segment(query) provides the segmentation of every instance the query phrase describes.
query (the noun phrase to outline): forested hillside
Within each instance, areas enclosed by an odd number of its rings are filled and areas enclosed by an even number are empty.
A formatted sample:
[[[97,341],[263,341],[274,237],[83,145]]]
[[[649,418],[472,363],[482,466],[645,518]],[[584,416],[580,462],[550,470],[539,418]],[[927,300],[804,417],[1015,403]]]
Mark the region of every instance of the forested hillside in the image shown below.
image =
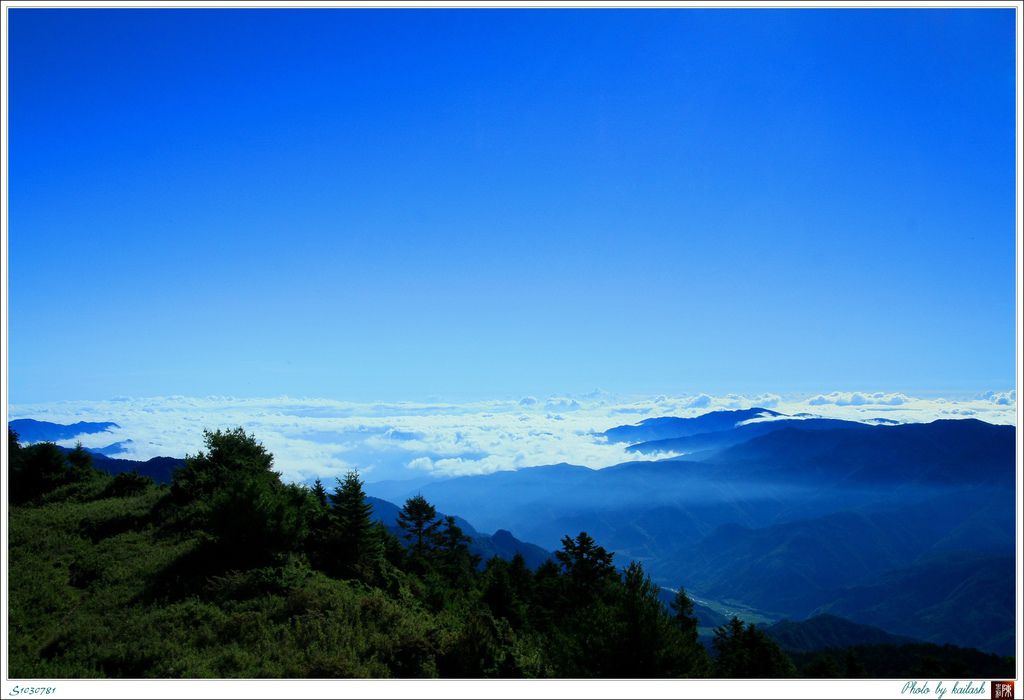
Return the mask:
[[[674,613],[664,607],[640,565],[617,572],[608,553],[584,533],[567,539],[555,558],[532,572],[521,557],[476,562],[454,518],[439,519],[426,499],[410,499],[400,511],[401,539],[373,520],[358,477],[351,473],[332,490],[281,483],[271,456],[252,436],[239,431],[207,433],[206,450],[188,459],[167,488],[127,472],[114,477],[91,469],[89,453],[78,449],[67,455],[48,442],[22,448],[11,433],[10,640],[12,677],[478,677],[691,676],[717,673],[696,636],[696,621],[683,594]],[[788,674],[793,668],[764,635],[751,629],[735,639],[723,630],[723,643],[773,651],[729,667],[729,673]]]

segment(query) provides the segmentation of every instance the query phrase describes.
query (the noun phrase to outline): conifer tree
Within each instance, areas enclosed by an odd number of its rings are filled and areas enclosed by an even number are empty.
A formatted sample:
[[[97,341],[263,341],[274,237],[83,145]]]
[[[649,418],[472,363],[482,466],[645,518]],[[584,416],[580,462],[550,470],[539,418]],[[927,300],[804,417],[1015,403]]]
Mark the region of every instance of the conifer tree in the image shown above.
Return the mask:
[[[314,483],[311,490],[316,499],[321,506],[326,507],[328,504],[328,494],[323,484],[319,478],[317,478]]]
[[[674,630],[674,640],[670,645],[669,675],[684,677],[701,677],[707,675],[710,669],[707,652],[698,635],[698,621],[694,612],[693,602],[686,593],[684,588],[680,587],[670,605]]]
[[[372,506],[366,499],[358,473],[350,470],[343,479],[337,479],[337,486],[330,496],[335,532],[334,542],[338,559],[343,569],[350,573],[357,574],[368,573],[367,568],[377,556],[379,549],[372,516],[373,510]]]
[[[81,442],[79,441],[71,452],[67,456],[67,460],[70,464],[72,473],[75,478],[83,478],[91,472],[92,466],[92,455],[83,447]]]
[[[251,434],[247,434],[242,426],[231,430],[204,431],[204,439],[207,449],[185,459],[185,466],[175,471],[172,479],[171,494],[179,504],[201,501],[239,481],[253,481],[259,488],[271,490],[280,485],[279,474],[273,470],[273,455]]]
[[[795,676],[795,669],[791,660],[764,632],[750,623],[745,624],[735,616],[728,623],[716,629],[713,645],[717,654],[715,661],[715,675],[719,677],[736,678],[769,678]]]
[[[621,626],[617,636],[617,647],[611,657],[618,667],[617,675],[624,677],[656,677],[666,675],[664,651],[667,647],[671,631],[668,614],[658,597],[659,589],[646,574],[641,564],[634,561],[625,569],[622,578],[621,601],[617,607]]]
[[[686,593],[684,588],[680,587],[671,603],[671,607],[673,614],[673,619],[686,640],[696,642],[698,638],[698,621],[694,613],[694,608],[693,603]]]
[[[441,567],[444,574],[452,584],[464,589],[470,585],[475,568],[480,559],[470,553],[469,546],[471,540],[455,522],[455,518],[449,515],[444,517],[442,529],[435,536]]]
[[[408,499],[401,510],[397,518],[398,526],[405,531],[405,539],[411,543],[411,555],[420,565],[424,564],[432,547],[435,534],[440,525],[437,516],[436,508],[421,495],[417,495]]]
[[[9,473],[10,500],[17,503],[26,502],[51,491],[68,482],[70,473],[64,453],[55,444],[46,442],[12,450]],[[12,432],[8,434],[10,446]]]
[[[556,557],[575,588],[580,590],[593,592],[611,579],[617,577],[612,561],[614,555],[597,544],[586,532],[581,532],[575,539],[565,536],[562,540],[563,549],[556,552]]]

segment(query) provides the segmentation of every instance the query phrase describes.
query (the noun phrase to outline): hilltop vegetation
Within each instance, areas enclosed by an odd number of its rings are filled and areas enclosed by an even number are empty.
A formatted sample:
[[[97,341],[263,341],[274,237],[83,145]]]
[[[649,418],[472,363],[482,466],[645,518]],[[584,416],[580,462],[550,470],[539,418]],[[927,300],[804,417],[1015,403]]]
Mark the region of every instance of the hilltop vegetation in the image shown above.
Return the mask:
[[[376,519],[357,473],[350,473],[330,491],[318,481],[312,488],[282,482],[273,468],[273,458],[253,436],[239,430],[206,433],[206,450],[186,459],[168,487],[128,471],[114,476],[92,469],[90,453],[78,448],[66,454],[48,442],[22,448],[9,432],[11,496],[9,574],[11,676],[21,678],[102,677],[782,677],[799,673],[791,658],[762,629],[733,618],[715,630],[710,655],[698,638],[693,604],[682,588],[667,607],[640,563],[616,569],[612,555],[585,532],[564,537],[555,556],[534,569],[519,555],[480,562],[454,516],[442,517],[422,495],[407,499],[390,529]],[[938,666],[955,670],[979,663],[1012,671],[1012,661],[973,652],[981,661],[948,647]],[[850,668],[829,656],[800,655],[799,674],[842,675]],[[875,659],[879,655],[866,646],[858,658]]]
[[[128,472],[114,477],[92,469],[84,449],[65,454],[47,443],[22,448],[11,434],[10,605],[11,674],[15,677],[481,677],[698,676],[717,672],[696,636],[696,622],[685,594],[680,594],[674,615],[658,599],[658,591],[639,565],[616,571],[607,552],[584,533],[564,539],[564,548],[533,572],[521,557],[475,561],[454,518],[440,519],[425,498],[409,498],[400,514],[401,540],[373,519],[358,476],[350,473],[331,493],[319,482],[312,489],[279,481],[270,453],[242,429],[206,434],[206,450],[187,459],[168,488]],[[747,639],[776,648],[758,631],[734,641],[739,655]],[[737,660],[730,672],[760,674],[764,670]],[[772,673],[789,674],[792,665],[782,664]]]

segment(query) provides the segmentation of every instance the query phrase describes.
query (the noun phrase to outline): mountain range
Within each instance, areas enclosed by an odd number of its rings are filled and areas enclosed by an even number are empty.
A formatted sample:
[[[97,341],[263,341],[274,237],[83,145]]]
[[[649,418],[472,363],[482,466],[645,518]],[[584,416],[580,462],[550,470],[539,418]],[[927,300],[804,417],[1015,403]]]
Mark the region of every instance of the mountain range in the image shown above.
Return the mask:
[[[107,432],[112,428],[120,428],[118,424],[111,422],[79,422],[72,424],[62,424],[32,419],[18,419],[9,421],[8,427],[17,433],[22,444],[26,444],[45,441],[50,442],[75,438],[79,436]]]
[[[478,532],[471,524],[461,517],[453,516],[457,525],[470,540],[470,551],[481,558],[482,563],[495,556],[508,560],[512,559],[516,554],[520,554],[529,568],[535,569],[552,557],[551,553],[535,545],[518,540],[509,531],[500,529],[489,535]],[[368,497],[367,501],[373,508],[373,518],[382,523],[395,535],[402,539],[404,533],[397,523],[400,507],[383,499]],[[443,519],[446,514],[438,512],[438,517]]]
[[[878,628],[880,634],[938,644],[954,644],[1006,655],[1014,652],[1016,428],[967,419],[900,425],[888,420],[847,421],[754,408],[740,411],[715,411],[694,418],[662,417],[608,429],[594,439],[627,445],[627,453],[664,458],[632,461],[601,469],[566,463],[444,479],[367,483],[376,517],[394,530],[399,503],[420,493],[441,512],[455,514],[480,557],[523,555],[531,567],[539,566],[570,535],[585,531],[615,555],[617,565],[639,560],[667,597],[682,585],[698,600],[697,613],[705,632],[734,614],[759,624],[820,622],[837,639],[844,638],[833,619]],[[135,470],[165,484],[182,461],[163,457],[139,463],[94,453],[95,467],[112,473]],[[13,421],[12,428],[41,439],[108,430],[114,423],[80,423],[70,427],[38,421]],[[858,645],[897,643],[881,636],[860,635]]]
[[[911,644],[919,641],[908,637],[891,634],[877,627],[855,623],[843,618],[828,614],[820,614],[800,622],[784,620],[767,627],[765,631],[771,637],[785,650],[796,652],[807,652],[831,648],[838,649],[861,645],[896,645]]]
[[[158,484],[170,484],[174,470],[185,465],[185,460],[180,458],[166,457],[154,457],[146,461],[108,457],[103,450],[85,448],[91,453],[93,461],[93,467],[108,474],[115,475],[125,472],[135,472],[142,476],[148,477]],[[59,447],[65,453],[71,452],[73,448]]]
[[[739,411],[717,411],[694,418],[656,418],[607,430],[599,436],[611,442],[634,442],[627,450],[643,454],[686,452],[666,459],[629,462],[598,470],[567,463],[420,483],[414,490],[448,512],[456,512],[486,529],[503,527],[547,549],[557,548],[562,537],[585,530],[615,554],[618,564],[639,560],[660,586],[685,588],[699,597],[763,620],[802,619],[829,612],[888,632],[930,642],[959,644],[1008,655],[1013,652],[1016,428],[967,419],[903,425],[885,421],[860,422],[786,415],[763,408]],[[394,501],[411,494],[394,482],[381,486]],[[368,493],[384,496],[368,483]]]
[[[608,429],[600,434],[610,443],[626,443],[635,444],[645,442],[686,437],[694,435],[730,430],[746,421],[764,418],[774,418],[783,414],[764,408],[753,408],[742,410],[713,411],[692,418],[666,417],[658,417],[646,419],[635,425],[622,425]]]

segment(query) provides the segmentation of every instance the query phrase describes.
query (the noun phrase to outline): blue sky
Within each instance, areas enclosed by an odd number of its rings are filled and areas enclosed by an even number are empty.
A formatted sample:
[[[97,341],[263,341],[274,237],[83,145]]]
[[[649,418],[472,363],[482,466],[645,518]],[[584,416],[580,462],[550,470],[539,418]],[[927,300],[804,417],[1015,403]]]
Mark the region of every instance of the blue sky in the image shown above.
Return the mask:
[[[9,28],[9,384],[12,403],[160,395],[317,396],[360,401],[507,396],[559,392],[976,391],[1014,387],[1014,11],[1010,10],[40,10],[12,9]]]

